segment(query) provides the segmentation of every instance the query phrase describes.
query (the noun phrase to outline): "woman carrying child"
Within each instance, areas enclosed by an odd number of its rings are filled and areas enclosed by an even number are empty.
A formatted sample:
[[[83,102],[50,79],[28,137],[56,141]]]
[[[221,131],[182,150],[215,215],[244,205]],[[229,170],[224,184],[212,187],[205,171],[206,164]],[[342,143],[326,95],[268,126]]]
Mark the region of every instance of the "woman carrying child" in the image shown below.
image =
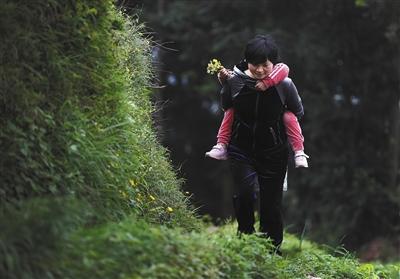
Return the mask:
[[[223,109],[232,115],[228,116],[228,122],[233,120],[233,124],[227,126],[230,136],[223,138],[220,131],[218,139],[226,142],[218,142],[225,144],[233,176],[235,189],[234,206],[238,223],[238,232],[247,234],[255,232],[254,225],[254,187],[257,182],[260,190],[260,232],[271,238],[278,251],[283,238],[282,197],[282,188],[288,163],[288,152],[286,130],[290,130],[284,124],[284,115],[286,111],[290,111],[295,115],[296,121],[303,115],[303,107],[295,85],[290,79],[286,77],[278,83],[268,88],[262,81],[271,74],[278,59],[278,48],[270,36],[262,36],[258,35],[247,43],[244,55],[246,60],[235,66],[232,75],[222,72],[220,76],[224,86],[221,91],[221,100]],[[228,76],[227,80],[223,78],[224,74]]]
[[[289,144],[294,153],[295,168],[308,168],[308,163],[307,159],[309,156],[304,153],[304,139],[300,125],[296,116],[291,111],[285,110],[283,117],[283,121],[285,126]],[[227,160],[227,148],[231,135],[234,116],[234,109],[232,108],[226,110],[217,136],[217,144],[213,146],[211,150],[205,153],[205,156],[218,160]],[[270,74],[263,79],[256,82],[255,89],[261,91],[265,91],[269,88],[278,84],[283,80],[288,77],[289,69],[287,65],[283,63],[279,63],[274,65]],[[218,78],[221,84],[222,84],[235,73],[224,68],[218,72]]]

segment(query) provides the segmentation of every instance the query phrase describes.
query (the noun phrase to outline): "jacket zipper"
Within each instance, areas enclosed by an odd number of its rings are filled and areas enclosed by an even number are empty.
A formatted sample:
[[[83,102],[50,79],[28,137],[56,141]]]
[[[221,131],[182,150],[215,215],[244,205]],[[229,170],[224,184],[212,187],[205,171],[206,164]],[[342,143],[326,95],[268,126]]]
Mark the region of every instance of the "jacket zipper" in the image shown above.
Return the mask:
[[[277,121],[277,125],[278,139],[280,144],[282,144],[283,143],[282,138],[280,132],[281,130],[279,121]]]
[[[255,118],[255,122],[253,128],[253,144],[252,148],[254,152],[255,151],[256,139],[256,134],[257,118],[258,113],[259,99],[259,95],[260,95],[258,91],[257,94],[256,101]]]
[[[277,142],[277,140],[276,135],[274,129],[271,127],[269,127],[271,134],[272,134],[275,145],[279,144]]]

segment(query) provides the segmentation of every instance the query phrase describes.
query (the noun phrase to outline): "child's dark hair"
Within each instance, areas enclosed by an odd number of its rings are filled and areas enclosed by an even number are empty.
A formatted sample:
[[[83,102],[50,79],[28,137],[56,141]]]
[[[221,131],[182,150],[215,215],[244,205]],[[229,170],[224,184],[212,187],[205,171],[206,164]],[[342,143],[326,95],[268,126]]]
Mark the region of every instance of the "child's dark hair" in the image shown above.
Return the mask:
[[[273,38],[269,35],[258,35],[249,41],[246,46],[244,54],[246,61],[247,62],[255,65],[263,63],[268,60],[275,64],[278,62],[278,48]]]

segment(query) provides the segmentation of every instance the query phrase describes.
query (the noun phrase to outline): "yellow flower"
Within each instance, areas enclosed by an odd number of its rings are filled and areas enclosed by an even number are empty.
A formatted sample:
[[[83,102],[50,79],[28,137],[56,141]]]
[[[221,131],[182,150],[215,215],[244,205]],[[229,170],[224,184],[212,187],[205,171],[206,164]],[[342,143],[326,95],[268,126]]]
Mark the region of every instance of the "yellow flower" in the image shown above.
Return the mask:
[[[127,198],[127,193],[123,191],[119,191],[121,194],[123,198]]]
[[[153,201],[155,201],[155,200],[154,196],[150,195],[149,194],[149,198]]]
[[[221,63],[216,59],[214,58],[208,63],[207,68],[207,73],[210,74],[215,74],[219,72],[223,67]]]
[[[174,210],[170,207],[167,207],[167,212],[172,213],[173,211]]]
[[[130,179],[129,182],[130,183],[132,187],[134,187],[138,184],[132,179]]]

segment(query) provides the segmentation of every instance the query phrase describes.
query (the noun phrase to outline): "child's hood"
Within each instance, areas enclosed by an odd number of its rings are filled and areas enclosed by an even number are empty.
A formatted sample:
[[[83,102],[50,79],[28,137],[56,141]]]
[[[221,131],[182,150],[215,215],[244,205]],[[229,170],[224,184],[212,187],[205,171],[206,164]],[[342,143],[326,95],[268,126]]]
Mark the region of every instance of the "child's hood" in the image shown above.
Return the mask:
[[[252,88],[254,88],[257,81],[256,79],[252,78],[246,74],[245,75],[245,71],[248,69],[247,62],[243,61],[242,61],[240,63],[234,66],[234,74],[235,74],[241,78],[245,84]]]
[[[231,88],[232,96],[235,97],[241,90],[245,85],[249,87],[250,88],[254,89],[256,84],[257,80],[250,77],[246,74],[245,75],[245,70],[247,70],[247,64],[244,60],[238,64],[234,66],[234,74],[230,79],[229,77],[228,82]]]

